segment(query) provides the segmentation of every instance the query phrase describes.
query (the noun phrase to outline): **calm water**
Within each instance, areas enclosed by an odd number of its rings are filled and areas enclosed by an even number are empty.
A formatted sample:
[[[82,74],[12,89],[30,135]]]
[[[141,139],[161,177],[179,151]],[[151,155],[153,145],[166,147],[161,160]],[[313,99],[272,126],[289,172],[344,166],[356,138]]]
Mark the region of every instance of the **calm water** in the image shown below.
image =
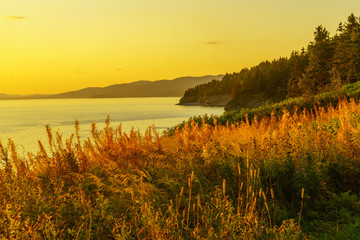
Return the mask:
[[[124,131],[128,131],[133,127],[143,132],[149,126],[154,125],[160,132],[181,122],[194,115],[212,114],[219,115],[223,113],[223,108],[219,107],[181,106],[175,105],[179,100],[179,98],[119,98],[117,99],[65,99],[43,100],[4,100],[0,101],[0,142],[5,143],[9,137],[14,140],[20,153],[24,154],[29,151],[33,152],[38,149],[37,140],[41,140],[47,146],[45,126],[48,123],[53,130],[59,130],[65,138],[74,133],[74,124],[75,120],[79,120],[81,137],[85,138],[89,136],[91,123],[95,121],[99,130],[105,126],[104,121],[109,114],[111,121],[111,125],[115,127],[121,123]]]

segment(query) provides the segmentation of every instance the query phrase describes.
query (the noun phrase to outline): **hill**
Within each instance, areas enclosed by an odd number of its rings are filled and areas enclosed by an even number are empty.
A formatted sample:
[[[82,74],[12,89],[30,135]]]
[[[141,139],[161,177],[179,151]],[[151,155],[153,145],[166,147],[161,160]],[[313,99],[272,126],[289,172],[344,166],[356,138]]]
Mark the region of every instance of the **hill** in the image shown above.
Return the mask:
[[[221,79],[224,75],[205,75],[207,76],[195,77],[182,77],[171,80],[145,81],[138,81],[130,83],[113,85],[105,87],[91,87],[73,91],[52,95],[14,95],[0,94],[0,99],[51,99],[74,98],[116,98],[139,97],[178,97],[182,96],[186,89],[208,82]]]
[[[0,94],[0,100],[7,100],[24,99],[42,99],[47,98],[52,95],[46,94],[37,94],[23,95],[7,94]]]
[[[21,95],[13,95],[1,93],[0,95],[0,99],[11,99],[21,97]]]
[[[225,110],[245,108],[254,108],[269,103],[275,103],[291,97],[310,96],[338,89],[343,85],[356,82],[360,80],[360,19],[352,14],[348,18],[346,22],[340,23],[335,35],[331,37],[326,28],[320,25],[315,29],[313,41],[309,42],[308,46],[300,51],[293,51],[289,58],[281,58],[270,61],[266,60],[257,65],[250,68],[244,68],[239,72],[229,73],[225,74],[222,80],[198,85],[193,88],[187,90],[179,103],[183,105],[191,104],[208,105],[215,105],[220,104],[225,105],[221,96],[226,96],[228,100],[226,103]]]
[[[134,97],[175,97],[182,96],[186,89],[190,87],[210,81],[214,79],[221,79],[223,75],[212,76],[214,75],[206,75],[208,76],[196,77],[182,77],[171,80],[145,81],[138,81],[130,83],[113,85],[106,87],[87,88],[76,91],[69,92],[58,94],[51,96],[51,98],[111,98]]]

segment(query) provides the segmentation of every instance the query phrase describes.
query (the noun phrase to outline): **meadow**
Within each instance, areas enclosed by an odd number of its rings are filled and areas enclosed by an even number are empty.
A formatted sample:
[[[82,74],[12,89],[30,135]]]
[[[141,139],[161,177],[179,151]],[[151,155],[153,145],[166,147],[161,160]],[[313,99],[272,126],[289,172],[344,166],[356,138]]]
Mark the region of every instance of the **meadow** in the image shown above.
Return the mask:
[[[318,106],[290,111],[285,108],[260,117],[248,117],[223,124],[213,117],[210,125],[204,117],[200,124],[193,121],[162,135],[150,127],[144,134],[133,130],[128,134],[123,132],[120,126],[112,128],[108,117],[105,129],[97,129],[96,124],[92,125],[91,137],[84,141],[80,140],[80,124],[75,122],[74,134],[69,139],[63,139],[61,134],[47,127],[48,142],[39,142],[39,150],[26,156],[18,156],[15,145],[11,140],[0,145],[0,237],[4,239],[357,239],[360,232],[360,105],[352,98],[343,98],[334,105]]]

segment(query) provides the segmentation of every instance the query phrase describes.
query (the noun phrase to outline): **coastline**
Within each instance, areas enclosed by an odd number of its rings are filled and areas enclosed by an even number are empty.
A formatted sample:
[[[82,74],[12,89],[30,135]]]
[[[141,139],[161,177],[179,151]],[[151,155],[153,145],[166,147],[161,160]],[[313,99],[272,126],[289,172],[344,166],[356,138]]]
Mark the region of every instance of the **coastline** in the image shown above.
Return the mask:
[[[219,107],[225,107],[230,100],[231,99],[231,95],[227,94],[223,94],[221,95],[217,95],[207,96],[203,98],[199,99],[195,96],[186,96],[182,97],[177,105],[188,106],[200,106]]]

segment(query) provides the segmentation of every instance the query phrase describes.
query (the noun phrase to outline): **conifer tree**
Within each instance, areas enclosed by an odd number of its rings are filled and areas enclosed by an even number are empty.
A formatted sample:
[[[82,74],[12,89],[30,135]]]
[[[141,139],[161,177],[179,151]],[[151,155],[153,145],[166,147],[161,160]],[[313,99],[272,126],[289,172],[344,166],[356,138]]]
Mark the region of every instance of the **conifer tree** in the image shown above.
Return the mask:
[[[287,97],[296,97],[302,95],[301,89],[299,85],[301,79],[304,78],[304,74],[308,66],[308,54],[305,50],[304,48],[303,48],[300,54],[298,51],[293,51],[289,60],[290,70],[290,75],[287,87]]]
[[[335,51],[333,64],[335,69],[339,72],[342,84],[351,83],[355,82],[360,80],[360,19],[351,14],[348,18],[348,21],[344,23],[340,23],[338,29],[338,34],[334,37],[335,47]]]
[[[302,90],[314,94],[321,92],[327,91],[330,81],[330,71],[332,68],[332,60],[334,53],[334,47],[332,42],[329,36],[329,33],[326,28],[320,25],[316,29],[314,33],[314,41],[310,43],[308,47],[309,59],[309,65],[306,72],[305,76],[302,80],[302,88],[310,87],[310,89],[300,89]]]

